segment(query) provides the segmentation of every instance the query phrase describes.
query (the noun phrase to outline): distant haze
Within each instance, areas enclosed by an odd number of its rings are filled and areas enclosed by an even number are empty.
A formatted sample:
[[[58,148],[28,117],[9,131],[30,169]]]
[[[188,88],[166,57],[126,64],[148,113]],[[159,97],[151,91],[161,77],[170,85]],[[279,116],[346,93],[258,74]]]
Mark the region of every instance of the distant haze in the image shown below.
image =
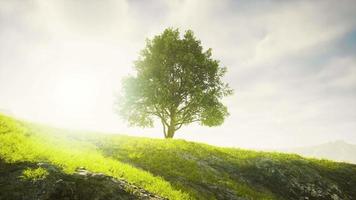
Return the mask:
[[[204,142],[216,145],[255,148],[282,148],[313,145],[341,139],[356,145],[356,1],[351,0],[297,1],[241,1],[177,0],[167,1],[109,0],[105,1],[83,0],[1,0],[0,8],[0,110],[21,118],[69,128],[103,131],[150,137],[163,137],[160,124],[151,129],[130,128],[114,112],[115,97],[120,91],[120,82],[123,77],[133,73],[132,66],[140,50],[144,47],[146,38],[151,38],[168,27],[178,27],[181,31],[192,29],[205,47],[213,49],[213,57],[220,60],[222,65],[229,69],[225,80],[235,91],[234,95],[225,99],[231,115],[222,126],[211,128],[194,125],[183,128],[176,134],[177,138]]]
[[[333,141],[335,142],[331,142],[313,146],[304,147],[300,147],[285,149],[280,149],[277,151],[281,151],[291,153],[296,153],[301,155],[304,156],[316,158],[320,158],[332,160],[336,161],[347,162],[356,164],[356,145],[349,144],[343,141]]]

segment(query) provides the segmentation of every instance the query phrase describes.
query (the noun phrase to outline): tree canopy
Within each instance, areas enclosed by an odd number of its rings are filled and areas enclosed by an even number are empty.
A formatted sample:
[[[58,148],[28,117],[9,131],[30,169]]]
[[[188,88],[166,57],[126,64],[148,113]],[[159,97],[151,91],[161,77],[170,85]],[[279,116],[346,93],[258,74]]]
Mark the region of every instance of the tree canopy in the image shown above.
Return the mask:
[[[183,126],[194,122],[198,122],[202,125],[207,126],[217,126],[222,124],[228,115],[227,107],[221,103],[221,99],[226,96],[232,94],[232,89],[221,80],[226,72],[226,67],[221,67],[218,60],[212,59],[212,50],[208,49],[204,51],[200,41],[196,38],[191,30],[186,31],[181,37],[178,29],[167,28],[162,34],[156,36],[151,40],[147,40],[146,47],[142,50],[138,59],[134,64],[137,74],[125,78],[122,83],[122,93],[118,100],[118,111],[121,116],[128,121],[130,125],[144,127],[152,127],[154,124],[154,118],[159,119],[162,124],[165,138],[173,138],[175,132]]]

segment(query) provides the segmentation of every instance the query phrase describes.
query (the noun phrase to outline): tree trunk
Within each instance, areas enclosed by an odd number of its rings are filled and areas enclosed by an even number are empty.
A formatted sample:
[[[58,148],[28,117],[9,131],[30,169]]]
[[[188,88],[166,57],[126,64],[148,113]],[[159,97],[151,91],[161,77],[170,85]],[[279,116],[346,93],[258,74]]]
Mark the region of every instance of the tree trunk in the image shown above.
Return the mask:
[[[175,127],[173,126],[169,126],[168,129],[166,137],[166,139],[169,138],[173,138],[175,131]]]
[[[175,117],[176,110],[175,109],[171,109],[170,113],[170,117],[169,124],[167,127],[167,131],[165,136],[166,140],[168,138],[173,138],[176,130]]]

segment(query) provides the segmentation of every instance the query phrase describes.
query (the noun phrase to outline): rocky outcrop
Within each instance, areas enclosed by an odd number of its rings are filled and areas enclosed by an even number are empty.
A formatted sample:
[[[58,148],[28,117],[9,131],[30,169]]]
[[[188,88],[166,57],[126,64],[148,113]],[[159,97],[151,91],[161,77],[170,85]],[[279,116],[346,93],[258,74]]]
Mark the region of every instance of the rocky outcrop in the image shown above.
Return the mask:
[[[74,174],[66,174],[56,167],[47,163],[28,163],[30,162],[14,163],[10,164],[0,160],[0,200],[50,200],[54,199],[63,200],[129,200],[137,199],[144,200],[164,200],[164,198],[154,195],[145,190],[127,182],[127,181],[120,179],[116,179],[101,173],[93,173],[83,168],[78,169]],[[23,171],[27,169],[36,169],[40,167],[44,169],[49,173],[44,178],[32,180],[23,178]]]

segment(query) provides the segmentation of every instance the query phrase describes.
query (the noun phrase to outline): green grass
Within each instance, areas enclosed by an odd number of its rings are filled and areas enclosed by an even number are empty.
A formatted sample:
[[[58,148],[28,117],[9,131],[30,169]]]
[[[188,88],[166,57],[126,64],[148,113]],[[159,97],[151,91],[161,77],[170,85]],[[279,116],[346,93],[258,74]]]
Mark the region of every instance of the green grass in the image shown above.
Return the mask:
[[[132,166],[104,156],[97,150],[95,146],[87,142],[77,141],[70,138],[74,133],[32,124],[15,120],[6,116],[0,115],[0,157],[7,162],[17,162],[21,161],[40,162],[49,162],[62,168],[67,173],[73,173],[77,167],[84,167],[89,170],[95,172],[101,172],[114,177],[123,178],[130,182],[142,187],[151,192],[168,198],[177,200],[184,199],[191,199],[189,195],[172,187],[170,183],[158,176],[155,176],[150,173]],[[76,136],[82,136],[81,133]]]
[[[192,196],[197,199],[214,199],[218,198],[217,194],[219,189],[230,192],[234,195],[256,199],[276,199],[273,194],[266,190],[257,190],[239,181],[235,181],[230,178],[230,174],[226,171],[217,169],[206,163],[208,159],[214,158],[214,154],[218,153],[215,158],[219,159],[224,158],[225,154],[222,149],[218,149],[208,145],[188,142],[181,140],[166,140],[139,138],[120,136],[108,136],[102,138],[98,144],[101,150],[107,155],[149,171],[154,174],[162,176],[167,180],[174,184],[175,187],[181,190],[186,191]],[[215,187],[208,188],[209,185]]]
[[[150,139],[111,135],[96,138],[96,143],[100,150],[106,155],[146,170],[167,180],[176,188],[187,192],[196,199],[230,199],[229,193],[249,199],[296,199],[303,195],[307,196],[314,191],[306,191],[310,186],[317,191],[332,191],[335,185],[342,191],[339,195],[343,200],[356,196],[355,184],[356,186],[356,165],[334,162],[326,160],[309,159],[293,154],[261,152],[232,148],[224,148],[181,140],[172,140]]]
[[[43,168],[39,167],[35,169],[28,168],[23,171],[22,178],[26,180],[37,181],[37,180],[41,180],[45,179],[48,175],[49,174],[47,170]]]
[[[170,199],[236,199],[240,197],[247,199],[297,199],[303,196],[313,199],[313,192],[323,191],[326,196],[320,199],[328,199],[334,192],[342,199],[352,199],[356,194],[356,190],[353,189],[356,184],[356,165],[333,162],[327,160],[307,159],[294,154],[259,152],[233,148],[225,148],[180,140],[153,139],[65,130],[19,121],[6,116],[0,115],[0,158],[10,162],[28,161],[33,162],[49,162],[60,167],[67,173],[73,173],[77,167],[83,167],[94,172],[101,172],[114,177],[122,178],[151,192]],[[41,171],[34,171],[37,169],[29,169],[26,176],[36,179],[41,177]]]

